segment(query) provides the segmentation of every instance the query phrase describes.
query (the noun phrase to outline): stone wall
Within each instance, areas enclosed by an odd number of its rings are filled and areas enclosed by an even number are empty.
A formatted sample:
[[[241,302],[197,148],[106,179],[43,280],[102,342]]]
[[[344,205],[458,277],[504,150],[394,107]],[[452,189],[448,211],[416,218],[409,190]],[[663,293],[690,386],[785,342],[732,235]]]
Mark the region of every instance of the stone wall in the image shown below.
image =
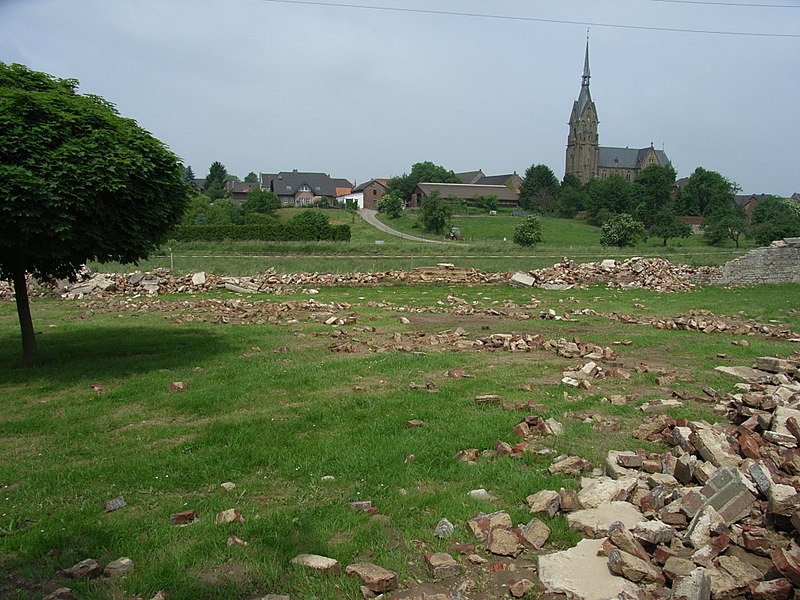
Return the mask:
[[[718,276],[711,282],[716,285],[738,287],[768,284],[800,283],[800,238],[788,238],[773,242],[770,246],[757,248],[738,258],[723,265]]]

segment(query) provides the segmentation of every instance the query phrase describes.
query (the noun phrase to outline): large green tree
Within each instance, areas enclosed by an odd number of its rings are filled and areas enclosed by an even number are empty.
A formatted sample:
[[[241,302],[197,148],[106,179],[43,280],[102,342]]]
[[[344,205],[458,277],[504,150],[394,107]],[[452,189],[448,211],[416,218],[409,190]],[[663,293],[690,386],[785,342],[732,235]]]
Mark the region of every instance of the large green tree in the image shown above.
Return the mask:
[[[601,225],[611,216],[624,213],[631,214],[635,211],[635,196],[633,185],[621,176],[616,174],[606,178],[591,179],[584,187],[584,200],[589,222],[596,225]]]
[[[0,64],[0,236],[0,277],[13,281],[22,336],[24,362],[30,366],[39,360],[26,286],[26,272],[43,280],[72,277],[87,260],[129,263],[143,258],[163,241],[185,210],[190,190],[183,180],[184,170],[177,157],[133,120],[121,117],[111,103],[97,96],[77,93],[78,80],[55,78],[20,65]]]
[[[255,212],[265,214],[271,214],[281,207],[281,203],[277,196],[272,191],[259,189],[254,189],[247,193],[246,199],[243,203],[241,208],[245,214]]]
[[[257,183],[258,181],[258,176],[254,173],[256,172],[250,172],[244,177],[244,182],[251,183]]]
[[[422,182],[433,183],[460,183],[460,181],[453,171],[428,161],[412,164],[411,173],[392,178],[389,182],[388,187],[389,192],[394,191],[398,192],[403,200],[410,200],[414,190],[418,184]]]
[[[559,191],[559,182],[551,169],[542,163],[528,167],[520,188],[519,204],[522,208],[544,214],[555,214]]]
[[[452,213],[451,203],[447,200],[440,197],[438,192],[434,191],[428,196],[423,199],[421,205],[420,220],[424,230],[431,233],[442,234],[448,226]]]
[[[640,171],[633,183],[633,192],[635,196],[635,216],[649,231],[655,222],[657,215],[664,216],[664,211],[672,202],[672,191],[675,181],[676,174],[671,165],[661,166],[657,164],[651,164]]]
[[[731,239],[737,248],[739,247],[739,238],[747,230],[747,219],[744,209],[731,202],[730,204],[722,204],[718,206],[708,208],[704,218],[703,229],[703,234],[708,243],[712,245],[718,245],[726,239]]]
[[[751,237],[760,245],[766,245],[773,241],[789,237],[800,237],[800,205],[790,200],[785,200],[775,196],[767,196],[758,203],[752,213],[752,226]]]
[[[224,196],[226,184],[228,180],[228,174],[224,165],[218,161],[214,161],[210,166],[208,174],[206,177],[204,191],[213,200],[219,199]]]
[[[655,215],[648,228],[648,233],[662,240],[662,245],[665,246],[670,238],[685,238],[691,236],[692,232],[691,226],[678,218],[673,205],[670,203],[660,209]]]
[[[728,209],[733,203],[735,194],[739,187],[717,172],[698,167],[692,174],[681,191],[679,199],[683,209],[683,215],[706,216],[717,211],[721,208]]]
[[[566,173],[563,178],[560,186],[559,195],[556,205],[556,213],[558,216],[570,218],[574,217],[585,208],[585,195],[581,181],[575,174],[570,173]]]

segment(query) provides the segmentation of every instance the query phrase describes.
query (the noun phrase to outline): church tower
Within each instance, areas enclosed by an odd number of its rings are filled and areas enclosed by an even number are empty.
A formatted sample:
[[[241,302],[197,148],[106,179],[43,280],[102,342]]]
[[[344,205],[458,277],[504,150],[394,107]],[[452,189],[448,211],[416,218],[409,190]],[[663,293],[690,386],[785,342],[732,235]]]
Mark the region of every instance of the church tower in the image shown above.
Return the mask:
[[[590,75],[589,64],[589,46],[587,37],[585,59],[580,93],[578,99],[574,101],[569,123],[569,130],[566,154],[566,162],[565,173],[575,174],[583,184],[598,176],[599,141],[598,126],[598,119],[595,105],[591,98],[589,86]]]

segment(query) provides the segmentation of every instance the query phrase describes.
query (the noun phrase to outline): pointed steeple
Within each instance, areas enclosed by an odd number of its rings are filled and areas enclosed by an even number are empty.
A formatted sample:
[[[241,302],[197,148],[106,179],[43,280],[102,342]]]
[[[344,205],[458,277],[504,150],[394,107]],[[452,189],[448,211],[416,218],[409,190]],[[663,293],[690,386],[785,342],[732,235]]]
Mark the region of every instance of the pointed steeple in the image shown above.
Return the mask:
[[[589,44],[588,31],[587,33],[587,37],[585,55],[585,59],[582,78],[582,86],[589,87],[590,74],[589,63]]]
[[[580,93],[578,98],[577,111],[578,118],[582,116],[584,111],[592,102],[589,85],[590,81],[589,56],[589,45],[588,30],[587,35],[585,54],[585,59],[582,77],[582,81]]]
[[[598,176],[597,167],[599,156],[599,141],[598,126],[599,122],[595,105],[592,99],[590,91],[589,42],[587,30],[587,36],[581,86],[579,96],[574,103],[569,123],[570,128],[568,137],[565,172],[577,175],[583,183]]]

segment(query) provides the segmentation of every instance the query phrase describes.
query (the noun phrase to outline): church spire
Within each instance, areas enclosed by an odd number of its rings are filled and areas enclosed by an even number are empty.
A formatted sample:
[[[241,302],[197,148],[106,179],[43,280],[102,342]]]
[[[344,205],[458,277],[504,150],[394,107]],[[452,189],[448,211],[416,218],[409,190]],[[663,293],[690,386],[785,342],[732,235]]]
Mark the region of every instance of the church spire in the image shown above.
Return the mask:
[[[585,55],[585,59],[582,78],[582,87],[589,87],[590,74],[589,63],[589,44],[588,29],[587,31],[587,35]]]

